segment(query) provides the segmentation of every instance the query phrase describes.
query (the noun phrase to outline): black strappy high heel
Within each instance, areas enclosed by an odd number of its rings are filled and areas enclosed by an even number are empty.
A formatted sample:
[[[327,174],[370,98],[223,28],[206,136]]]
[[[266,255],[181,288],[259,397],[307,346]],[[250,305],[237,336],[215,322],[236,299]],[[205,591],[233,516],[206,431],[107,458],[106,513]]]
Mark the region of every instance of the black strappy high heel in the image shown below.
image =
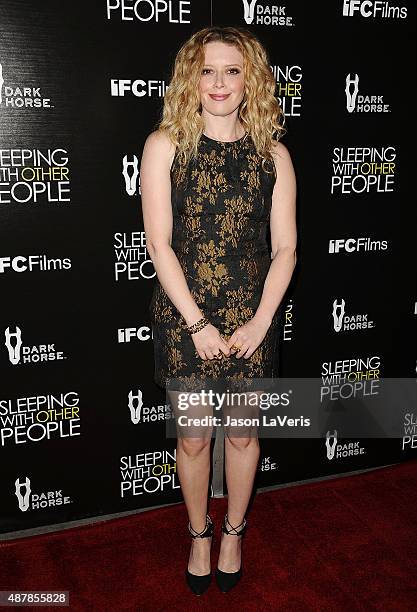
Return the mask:
[[[186,582],[194,594],[201,595],[206,591],[210,584],[211,580],[211,573],[202,576],[193,574],[187,568],[185,572],[186,578]],[[207,513],[206,518],[206,525],[204,530],[200,533],[194,530],[189,521],[188,528],[191,535],[192,539],[211,537],[215,528],[211,518]]]
[[[233,588],[239,581],[242,575],[242,563],[239,570],[235,572],[224,572],[218,568],[216,570],[216,582],[222,592],[227,592]],[[245,518],[243,520],[241,524],[234,528],[230,523],[226,514],[223,521],[221,529],[223,533],[230,535],[243,536],[246,530],[247,522]],[[231,527],[228,530],[227,524]],[[240,531],[237,530],[241,527]]]

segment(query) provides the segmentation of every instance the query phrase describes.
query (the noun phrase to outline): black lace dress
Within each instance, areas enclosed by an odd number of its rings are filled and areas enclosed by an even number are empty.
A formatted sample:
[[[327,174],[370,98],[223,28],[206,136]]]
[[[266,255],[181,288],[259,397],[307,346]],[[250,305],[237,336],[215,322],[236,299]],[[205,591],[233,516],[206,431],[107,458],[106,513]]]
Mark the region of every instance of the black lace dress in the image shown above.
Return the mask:
[[[192,296],[203,313],[227,341],[235,329],[253,317],[259,304],[271,260],[267,237],[272,200],[272,194],[276,178],[274,165],[265,161],[266,169],[262,168],[260,157],[249,134],[233,142],[216,141],[204,135],[200,138],[198,159],[184,167],[175,153],[171,169],[171,186],[173,219],[172,246],[179,260]],[[250,380],[276,377],[279,308],[275,314],[264,340],[249,358],[222,355],[221,359],[203,360],[198,354],[184,319],[168,297],[157,279],[149,308],[153,336],[155,365],[154,380],[160,386],[176,390],[195,390],[215,379],[244,384],[244,388],[250,388]]]

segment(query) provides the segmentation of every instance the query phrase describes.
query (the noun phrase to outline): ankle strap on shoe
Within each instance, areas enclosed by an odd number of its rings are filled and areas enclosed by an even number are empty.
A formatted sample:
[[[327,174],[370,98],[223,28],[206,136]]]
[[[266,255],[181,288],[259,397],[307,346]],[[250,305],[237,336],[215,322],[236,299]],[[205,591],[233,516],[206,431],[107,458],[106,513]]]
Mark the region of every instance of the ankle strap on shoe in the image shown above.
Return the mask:
[[[200,538],[211,537],[213,534],[214,526],[211,518],[207,513],[206,518],[206,524],[204,529],[202,532],[198,532],[192,528],[191,523],[190,521],[188,524],[188,528],[192,538],[194,539],[196,538]]]
[[[247,524],[247,522],[245,518],[243,520],[240,524],[235,527],[233,527],[230,523],[228,519],[228,515],[226,514],[223,521],[221,529],[225,534],[230,535],[243,536],[246,530]],[[238,532],[239,527],[242,527],[240,531]],[[227,527],[228,524],[230,528]]]

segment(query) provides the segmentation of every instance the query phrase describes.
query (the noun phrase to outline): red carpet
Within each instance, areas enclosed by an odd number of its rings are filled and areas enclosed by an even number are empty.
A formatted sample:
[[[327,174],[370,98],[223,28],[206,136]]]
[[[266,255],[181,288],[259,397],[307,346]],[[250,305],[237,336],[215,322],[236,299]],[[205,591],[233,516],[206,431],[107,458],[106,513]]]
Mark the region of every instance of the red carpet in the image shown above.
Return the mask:
[[[416,548],[417,520],[417,460],[359,475],[291,487],[257,495],[248,518],[248,529],[243,546],[243,564],[245,573],[239,586],[228,594],[219,593],[214,582],[201,598],[189,592],[183,579],[190,543],[187,533],[187,516],[184,504],[49,535],[39,535],[1,544],[1,589],[70,590],[70,609],[80,611],[194,611],[198,610],[281,611],[373,610],[402,612],[417,609],[417,571]],[[226,499],[211,500],[210,511],[216,525],[216,537],[213,543],[213,568],[218,554],[220,522],[226,507]]]

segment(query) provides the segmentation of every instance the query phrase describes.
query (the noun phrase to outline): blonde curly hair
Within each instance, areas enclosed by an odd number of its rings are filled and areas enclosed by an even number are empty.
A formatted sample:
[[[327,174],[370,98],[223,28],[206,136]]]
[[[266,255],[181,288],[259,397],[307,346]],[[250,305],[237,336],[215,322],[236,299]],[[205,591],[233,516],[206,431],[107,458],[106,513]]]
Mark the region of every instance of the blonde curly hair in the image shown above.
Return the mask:
[[[165,94],[162,115],[156,126],[158,130],[165,132],[177,149],[181,162],[186,165],[191,157],[196,159],[199,141],[204,129],[198,86],[204,62],[204,45],[210,42],[218,41],[235,46],[242,53],[245,88],[243,99],[238,110],[238,117],[244,128],[252,138],[258,154],[261,155],[263,167],[266,160],[270,161],[274,167],[271,151],[274,143],[288,131],[284,128],[285,116],[275,96],[276,82],[270,67],[268,53],[253,33],[243,28],[231,27],[207,27],[196,32],[184,43],[177,54],[172,71],[170,82]]]

